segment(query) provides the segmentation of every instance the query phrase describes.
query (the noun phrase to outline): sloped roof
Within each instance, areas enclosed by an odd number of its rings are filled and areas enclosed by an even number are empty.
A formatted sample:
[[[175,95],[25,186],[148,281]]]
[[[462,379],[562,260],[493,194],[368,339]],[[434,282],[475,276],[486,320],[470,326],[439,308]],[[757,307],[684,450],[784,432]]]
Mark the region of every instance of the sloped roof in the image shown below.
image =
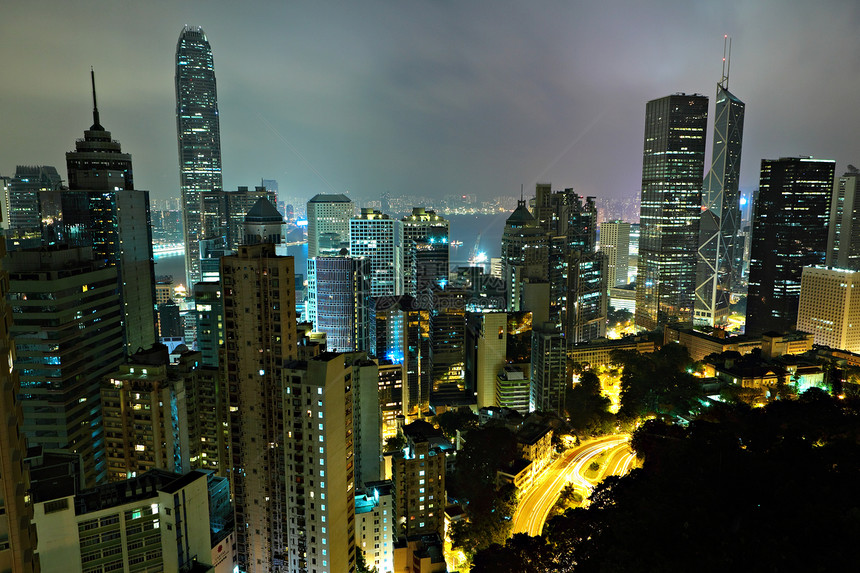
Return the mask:
[[[283,222],[283,215],[277,210],[267,198],[261,196],[245,216],[245,221],[276,221]]]

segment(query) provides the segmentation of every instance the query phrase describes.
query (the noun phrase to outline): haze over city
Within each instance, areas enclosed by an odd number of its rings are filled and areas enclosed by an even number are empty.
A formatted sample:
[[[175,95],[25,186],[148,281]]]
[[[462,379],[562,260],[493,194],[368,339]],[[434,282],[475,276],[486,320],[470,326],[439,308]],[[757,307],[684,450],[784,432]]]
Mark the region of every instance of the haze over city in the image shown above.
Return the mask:
[[[89,67],[95,68],[102,122],[134,157],[136,188],[150,190],[154,201],[179,196],[175,117],[174,56],[177,35],[184,24],[203,26],[212,46],[217,76],[225,189],[258,184],[261,178],[277,179],[283,195],[308,198],[317,193],[348,192],[359,200],[386,192],[440,198],[446,194],[473,193],[480,199],[517,193],[541,180],[607,199],[639,195],[645,102],[674,92],[703,93],[711,98],[720,75],[724,33],[733,37],[730,89],[747,103],[740,187],[745,191],[758,186],[759,159],[801,154],[837,160],[837,172],[860,159],[852,123],[858,83],[860,5],[852,1],[802,2],[577,2],[501,3],[497,2],[347,3],[122,2],[93,0],[85,3],[40,1],[6,3],[0,25],[5,80],[0,88],[1,174],[12,174],[17,164],[61,165],[73,139],[90,123]]]

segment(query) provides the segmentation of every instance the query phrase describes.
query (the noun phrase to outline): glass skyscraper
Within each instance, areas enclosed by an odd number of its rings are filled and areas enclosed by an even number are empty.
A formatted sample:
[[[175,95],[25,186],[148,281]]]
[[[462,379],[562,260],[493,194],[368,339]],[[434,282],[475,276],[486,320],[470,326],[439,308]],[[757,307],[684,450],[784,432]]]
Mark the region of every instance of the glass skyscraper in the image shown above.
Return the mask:
[[[648,102],[646,108],[640,222],[639,258],[635,321],[637,325],[651,331],[666,322],[692,322],[701,207],[708,101],[704,95],[675,94]]]
[[[175,84],[176,88],[176,109],[180,178],[186,258],[186,276],[189,287],[201,279],[199,241],[208,237],[203,236],[201,201],[204,192],[222,188],[220,133],[216,85],[211,47],[202,28],[186,26],[182,30],[177,44]]]
[[[723,78],[717,86],[712,161],[703,192],[703,208],[700,221],[700,236],[698,252],[694,324],[712,326],[726,322],[729,312],[729,299],[734,284],[740,279],[743,261],[743,241],[738,238],[741,217],[740,206],[739,180],[745,104],[728,91],[728,76],[724,69]]]

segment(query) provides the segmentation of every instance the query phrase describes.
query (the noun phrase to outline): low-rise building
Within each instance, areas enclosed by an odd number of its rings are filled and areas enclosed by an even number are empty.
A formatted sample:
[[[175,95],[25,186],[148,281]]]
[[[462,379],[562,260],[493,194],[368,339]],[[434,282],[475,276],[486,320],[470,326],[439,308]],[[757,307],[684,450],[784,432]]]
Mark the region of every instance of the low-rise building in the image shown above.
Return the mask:
[[[585,344],[572,345],[567,348],[568,359],[581,365],[596,368],[600,366],[615,366],[612,362],[611,357],[612,351],[636,351],[640,353],[647,353],[654,352],[657,346],[654,341],[639,336],[619,339],[601,339],[593,340]]]

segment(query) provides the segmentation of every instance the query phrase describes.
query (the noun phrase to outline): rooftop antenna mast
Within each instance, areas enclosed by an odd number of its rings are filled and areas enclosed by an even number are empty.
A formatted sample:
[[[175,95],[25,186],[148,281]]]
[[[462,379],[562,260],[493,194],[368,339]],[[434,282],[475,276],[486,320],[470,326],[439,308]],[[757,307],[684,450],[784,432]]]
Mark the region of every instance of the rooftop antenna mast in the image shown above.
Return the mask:
[[[93,109],[93,115],[94,123],[90,130],[103,130],[103,128],[100,124],[99,111],[98,113],[97,103],[96,92],[93,67],[91,65],[91,81],[92,87]]]
[[[728,91],[730,66],[731,48],[731,38],[724,34],[724,52],[722,62],[722,76],[719,85],[723,89]]]
[[[525,185],[521,184],[521,198],[520,200],[521,202],[524,201],[524,186]]]

